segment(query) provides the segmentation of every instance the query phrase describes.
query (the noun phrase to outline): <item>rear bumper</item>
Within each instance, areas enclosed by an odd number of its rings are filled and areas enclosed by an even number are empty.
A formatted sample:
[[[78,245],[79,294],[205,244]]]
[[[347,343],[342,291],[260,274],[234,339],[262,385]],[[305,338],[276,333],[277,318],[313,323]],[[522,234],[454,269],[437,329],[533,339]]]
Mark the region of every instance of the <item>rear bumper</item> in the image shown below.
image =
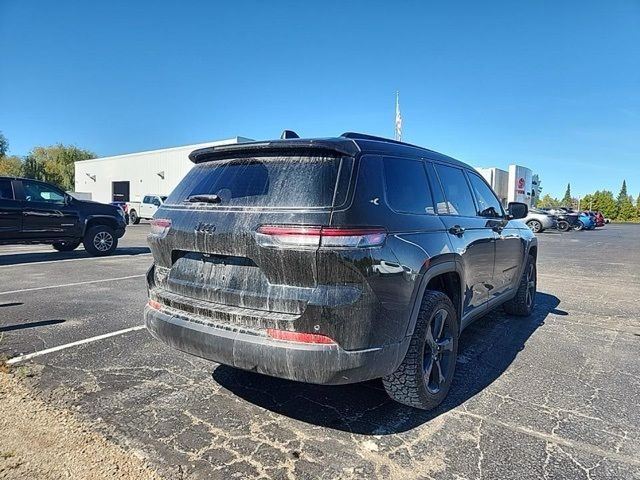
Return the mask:
[[[337,345],[307,344],[275,340],[260,332],[213,325],[198,317],[185,316],[182,312],[168,310],[156,310],[146,306],[144,312],[146,327],[154,337],[179,350],[223,364],[272,376],[309,383],[322,384],[340,384],[353,383],[381,377],[393,372],[401,362],[406,352],[410,338],[408,336],[403,342],[362,350],[345,350]]]

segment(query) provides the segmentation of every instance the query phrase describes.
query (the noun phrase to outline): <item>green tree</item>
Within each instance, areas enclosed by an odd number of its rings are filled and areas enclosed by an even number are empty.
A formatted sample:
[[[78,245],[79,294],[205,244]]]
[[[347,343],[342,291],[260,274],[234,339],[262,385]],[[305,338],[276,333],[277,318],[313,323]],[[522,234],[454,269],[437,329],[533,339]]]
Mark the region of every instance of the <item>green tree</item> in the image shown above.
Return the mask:
[[[619,194],[617,200],[617,207],[618,209],[616,219],[624,221],[628,221],[633,220],[637,217],[637,211],[633,203],[633,198],[627,194],[626,180],[624,180]]]
[[[18,177],[23,175],[23,165],[22,161],[20,157],[14,156],[0,156],[0,176],[14,176]]]
[[[550,196],[549,194],[546,194],[540,198],[536,206],[540,208],[555,208],[560,206],[560,202],[555,198]]]
[[[565,194],[561,202],[563,206],[570,206],[573,202],[574,199],[572,198],[571,193],[570,183],[569,183],[566,190]]]
[[[79,148],[75,146],[67,146],[60,144],[44,147],[35,147],[29,154],[25,160],[24,169],[25,175],[29,177],[50,182],[58,185],[65,190],[72,190],[74,186],[74,162],[92,158],[96,158],[93,152]]]
[[[613,219],[617,217],[618,211],[617,203],[611,191],[603,190],[605,191],[596,191],[593,195],[593,210],[599,211],[607,218]]]
[[[617,200],[619,203],[626,201],[628,198],[626,179],[623,181],[621,189],[618,195]]]
[[[1,131],[0,132],[0,158],[6,156],[7,153],[9,148],[9,144],[8,141]]]
[[[640,217],[640,194],[639,194],[636,200],[636,204],[637,216]]]

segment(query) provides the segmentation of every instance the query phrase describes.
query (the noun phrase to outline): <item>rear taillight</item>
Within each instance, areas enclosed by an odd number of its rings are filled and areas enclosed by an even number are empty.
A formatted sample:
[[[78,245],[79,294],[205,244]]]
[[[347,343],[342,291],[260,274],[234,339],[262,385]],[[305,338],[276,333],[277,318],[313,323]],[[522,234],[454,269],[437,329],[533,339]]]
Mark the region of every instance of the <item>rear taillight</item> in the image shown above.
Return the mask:
[[[383,228],[373,227],[362,228],[358,227],[351,228],[308,226],[289,226],[263,225],[256,230],[256,239],[261,246],[268,247],[291,248],[362,248],[381,246],[386,238],[386,232]]]
[[[161,238],[165,237],[170,229],[172,223],[170,219],[164,219],[161,218],[157,219],[153,219],[151,222],[150,235]]]
[[[328,337],[323,335],[288,331],[273,329],[267,329],[267,334],[272,338],[278,340],[300,343],[315,344],[335,344],[335,341]]]

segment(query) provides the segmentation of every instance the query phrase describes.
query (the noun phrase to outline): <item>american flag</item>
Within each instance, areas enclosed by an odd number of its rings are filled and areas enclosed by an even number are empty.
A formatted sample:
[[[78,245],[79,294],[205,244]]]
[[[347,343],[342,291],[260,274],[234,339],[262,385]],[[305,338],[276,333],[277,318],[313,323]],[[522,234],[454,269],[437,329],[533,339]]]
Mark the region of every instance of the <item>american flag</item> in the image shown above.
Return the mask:
[[[402,118],[399,105],[399,91],[396,94],[396,99],[395,122],[395,140],[400,141],[402,136]]]

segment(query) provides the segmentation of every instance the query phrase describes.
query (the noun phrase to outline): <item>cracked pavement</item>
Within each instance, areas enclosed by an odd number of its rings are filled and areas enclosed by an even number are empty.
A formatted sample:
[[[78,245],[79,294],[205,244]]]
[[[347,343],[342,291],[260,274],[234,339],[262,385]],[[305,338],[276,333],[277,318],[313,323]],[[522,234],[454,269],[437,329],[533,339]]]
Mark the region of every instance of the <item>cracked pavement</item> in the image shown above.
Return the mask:
[[[47,403],[70,410],[117,444],[149,460],[165,478],[194,479],[267,478],[384,479],[388,478],[453,479],[640,479],[640,309],[637,303],[640,292],[640,225],[610,225],[594,232],[542,233],[540,237],[539,290],[535,315],[526,319],[514,318],[497,309],[463,332],[453,386],[443,405],[433,412],[422,412],[390,402],[378,381],[342,386],[315,386],[272,378],[219,365],[180,353],[152,339],[146,331],[137,331],[38,357],[26,364],[32,375],[22,380]],[[1,354],[15,355],[141,324],[145,295],[143,277],[117,281],[0,296]],[[102,259],[42,263],[47,247],[3,247],[0,251],[1,274],[12,279],[11,289],[5,283],[0,290],[20,290],[36,286],[143,274],[152,258],[144,254],[146,226],[130,227],[122,245],[137,253]],[[14,326],[49,320],[64,321],[18,329]],[[34,261],[28,252],[38,250]]]

